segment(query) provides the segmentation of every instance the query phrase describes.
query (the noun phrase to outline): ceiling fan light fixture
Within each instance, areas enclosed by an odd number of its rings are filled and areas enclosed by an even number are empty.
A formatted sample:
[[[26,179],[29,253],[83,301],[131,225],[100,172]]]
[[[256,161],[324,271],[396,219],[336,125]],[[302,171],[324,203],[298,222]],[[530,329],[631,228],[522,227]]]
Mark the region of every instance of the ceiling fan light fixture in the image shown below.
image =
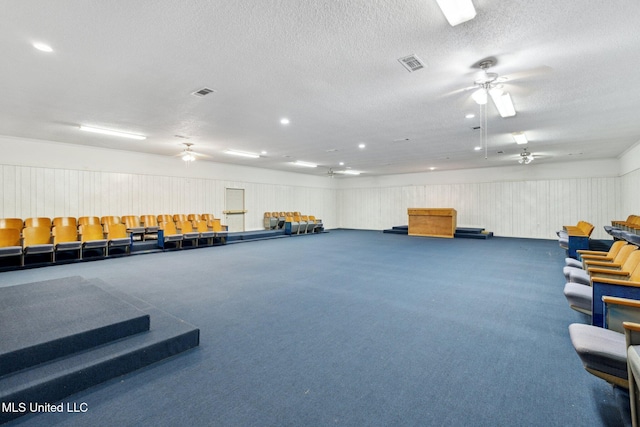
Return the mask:
[[[184,152],[182,156],[181,157],[183,161],[188,162],[192,162],[196,160],[195,156],[189,152]]]
[[[525,134],[522,132],[515,132],[511,134],[515,142],[519,145],[525,145],[529,142],[528,141]]]
[[[455,26],[472,19],[476,16],[476,11],[471,0],[436,0],[440,8],[451,26]]]
[[[501,117],[505,118],[515,116],[516,114],[515,108],[511,99],[510,94],[498,89],[493,89],[489,91],[495,105]]]
[[[485,105],[487,102],[488,96],[487,98],[487,93],[486,89],[482,88],[476,90],[472,95],[473,100],[479,105]]]

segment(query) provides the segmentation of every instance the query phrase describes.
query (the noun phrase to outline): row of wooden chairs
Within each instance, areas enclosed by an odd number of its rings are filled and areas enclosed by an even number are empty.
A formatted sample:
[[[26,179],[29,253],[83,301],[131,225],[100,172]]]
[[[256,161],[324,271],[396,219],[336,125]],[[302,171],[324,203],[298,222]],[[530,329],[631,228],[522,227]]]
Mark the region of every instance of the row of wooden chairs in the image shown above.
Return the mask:
[[[131,240],[123,224],[113,224],[106,232],[101,224],[87,224],[81,225],[77,228],[73,225],[57,225],[50,229],[46,226],[29,224],[31,225],[20,229],[14,227],[6,228],[0,228],[0,257],[19,257],[21,266],[25,266],[25,257],[35,255],[50,254],[52,263],[56,263],[56,254],[60,252],[77,252],[78,259],[82,259],[85,250],[91,250],[96,249],[102,251],[103,256],[109,256],[109,250],[118,247],[123,248],[127,254],[130,253]]]
[[[323,230],[323,224],[321,219],[317,219],[314,215],[301,215],[300,212],[265,212],[263,225],[265,229],[269,230],[284,229],[288,222],[290,225],[291,234],[310,234],[315,232],[319,232]]]

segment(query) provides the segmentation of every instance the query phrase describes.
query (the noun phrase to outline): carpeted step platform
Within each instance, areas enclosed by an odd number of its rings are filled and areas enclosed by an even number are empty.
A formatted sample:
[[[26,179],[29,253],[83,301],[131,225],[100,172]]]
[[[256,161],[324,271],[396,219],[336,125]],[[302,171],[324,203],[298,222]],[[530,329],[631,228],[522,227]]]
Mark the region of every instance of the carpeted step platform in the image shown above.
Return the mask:
[[[402,226],[395,226],[390,229],[383,230],[383,233],[391,234],[408,235],[408,228],[407,224]]]
[[[227,243],[236,243],[242,241],[254,240],[269,239],[277,238],[286,237],[284,229],[279,230],[262,230],[239,232],[231,232],[227,234]]]
[[[29,403],[53,403],[84,389],[159,361],[199,345],[199,329],[142,301],[109,288],[107,284],[97,279],[86,280],[76,277],[29,284],[0,289],[0,301],[4,302],[3,290],[7,289],[17,295],[15,288],[22,286],[43,290],[43,286],[51,289],[43,291],[54,294],[71,290],[78,294],[91,294],[94,301],[98,301],[105,307],[94,315],[102,320],[87,319],[80,307],[55,302],[46,310],[42,310],[42,316],[34,325],[30,335],[34,337],[33,342],[41,342],[47,328],[43,327],[46,319],[61,316],[67,318],[69,334],[65,338],[61,324],[52,329],[52,338],[57,337],[57,342],[72,342],[76,349],[79,342],[95,341],[95,346],[61,356],[58,350],[52,350],[50,360],[33,366],[33,361],[42,359],[42,347],[31,348],[36,352],[33,359],[29,354],[29,348],[19,349],[32,366],[0,376],[0,401],[9,409],[13,401],[13,411],[9,410],[0,412],[0,423],[6,422],[29,412]],[[34,322],[20,317],[20,313],[13,312],[10,319],[2,318],[3,349],[5,335],[14,334],[4,325],[16,325],[24,321]],[[133,317],[130,313],[138,313],[147,320],[145,329],[138,325],[135,329],[121,319]],[[110,334],[103,334],[105,328],[95,328],[92,323],[107,323],[114,321],[106,327]],[[77,330],[90,330],[84,334],[84,339],[79,340]],[[26,411],[21,411],[19,404],[26,402]],[[78,319],[73,319],[73,313],[78,313]],[[132,335],[133,329],[142,330]],[[14,294],[13,303],[19,298]],[[38,316],[32,311],[29,316]],[[24,342],[29,347],[29,339]]]
[[[149,315],[100,289],[80,277],[63,278],[15,286],[0,288],[0,370],[0,376],[128,336],[149,330]]]
[[[477,228],[457,227],[453,237],[457,238],[482,239],[487,239],[493,237],[493,232],[488,232],[483,228]]]

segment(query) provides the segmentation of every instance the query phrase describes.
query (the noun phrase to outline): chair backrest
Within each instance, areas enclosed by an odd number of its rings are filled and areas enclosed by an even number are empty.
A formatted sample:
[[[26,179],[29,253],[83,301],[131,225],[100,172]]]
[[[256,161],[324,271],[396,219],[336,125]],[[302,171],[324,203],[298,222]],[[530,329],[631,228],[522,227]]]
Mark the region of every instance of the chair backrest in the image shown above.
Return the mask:
[[[187,216],[187,220],[194,222],[199,220],[201,219],[199,214],[188,214]]]
[[[187,220],[185,220],[177,223],[178,228],[179,228],[181,233],[189,233],[193,232],[193,227],[191,222]]]
[[[57,225],[59,226],[54,226],[51,233],[54,239],[54,244],[65,242],[70,242],[77,241],[78,237],[77,228],[72,225]]]
[[[174,214],[173,216],[173,220],[176,224],[177,223],[189,220],[188,219],[186,214]]]
[[[613,260],[613,264],[614,263],[622,265],[627,259],[631,253],[637,250],[637,246],[628,244],[624,246],[623,246]]]
[[[143,215],[141,218],[142,224],[146,227],[152,227],[158,226],[158,222],[155,215]]]
[[[589,223],[584,221],[580,221],[578,224],[578,226],[584,234],[584,235],[589,236],[590,236],[594,228],[594,226],[593,225]]]
[[[209,231],[207,224],[207,222],[203,220],[200,220],[196,221],[196,228],[199,233],[200,231],[200,233]]]
[[[621,240],[617,241],[615,241],[612,245],[610,249],[607,253],[607,257],[613,259],[614,259],[622,248],[623,247],[627,244],[625,241]]]
[[[161,214],[157,216],[158,225],[159,224],[165,222],[173,222],[172,216],[167,214]]]
[[[27,218],[26,217],[24,226],[27,227],[44,227],[49,229],[50,230],[52,226],[52,222],[50,218],[46,217],[30,217],[32,218]]]
[[[20,230],[15,228],[0,228],[0,247],[20,246]]]
[[[217,232],[222,231],[222,227],[220,219],[215,219],[211,221],[210,220],[210,225],[212,229],[212,230]]]
[[[127,231],[127,226],[124,224],[111,224],[108,229],[107,235],[107,239],[109,240],[129,237]]]
[[[178,234],[175,224],[173,221],[166,221],[161,223],[161,229],[165,231],[163,232],[167,235]]]
[[[140,227],[141,225],[141,219],[137,216],[123,216],[122,218],[124,222],[125,228],[129,228]]]
[[[121,217],[117,216],[102,216],[100,222],[103,225],[115,224],[122,223]]]
[[[82,243],[83,242],[99,240],[104,240],[104,232],[103,227],[99,224],[87,224],[80,227],[81,239]]]
[[[22,219],[20,218],[0,218],[0,229],[4,229],[8,228],[12,229],[16,229],[20,231],[24,227],[24,223]]]
[[[637,266],[640,262],[640,250],[634,250],[636,251],[632,251],[622,265],[620,270],[624,272],[631,272],[635,270]]]
[[[26,227],[22,230],[23,242],[23,247],[26,247],[34,245],[47,244],[51,244],[51,229],[48,227],[40,226],[38,227]]]
[[[208,214],[206,213],[201,215],[201,219],[206,221],[210,221],[216,218],[214,216],[213,214]]]
[[[74,217],[55,217],[53,220],[52,225],[53,227],[62,226],[72,226],[76,228],[77,228],[77,219]]]
[[[81,226],[93,224],[101,224],[100,222],[100,218],[96,216],[84,216],[78,218],[78,226]]]

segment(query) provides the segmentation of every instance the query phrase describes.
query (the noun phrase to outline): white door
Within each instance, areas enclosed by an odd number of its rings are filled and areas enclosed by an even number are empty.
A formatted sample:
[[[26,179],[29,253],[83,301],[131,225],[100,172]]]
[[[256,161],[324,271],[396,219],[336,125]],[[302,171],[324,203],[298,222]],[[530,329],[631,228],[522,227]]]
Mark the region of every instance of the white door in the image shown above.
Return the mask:
[[[244,189],[230,188],[226,188],[226,199],[225,204],[226,208],[224,212],[226,224],[229,232],[240,232],[245,231],[245,217],[244,194]]]

